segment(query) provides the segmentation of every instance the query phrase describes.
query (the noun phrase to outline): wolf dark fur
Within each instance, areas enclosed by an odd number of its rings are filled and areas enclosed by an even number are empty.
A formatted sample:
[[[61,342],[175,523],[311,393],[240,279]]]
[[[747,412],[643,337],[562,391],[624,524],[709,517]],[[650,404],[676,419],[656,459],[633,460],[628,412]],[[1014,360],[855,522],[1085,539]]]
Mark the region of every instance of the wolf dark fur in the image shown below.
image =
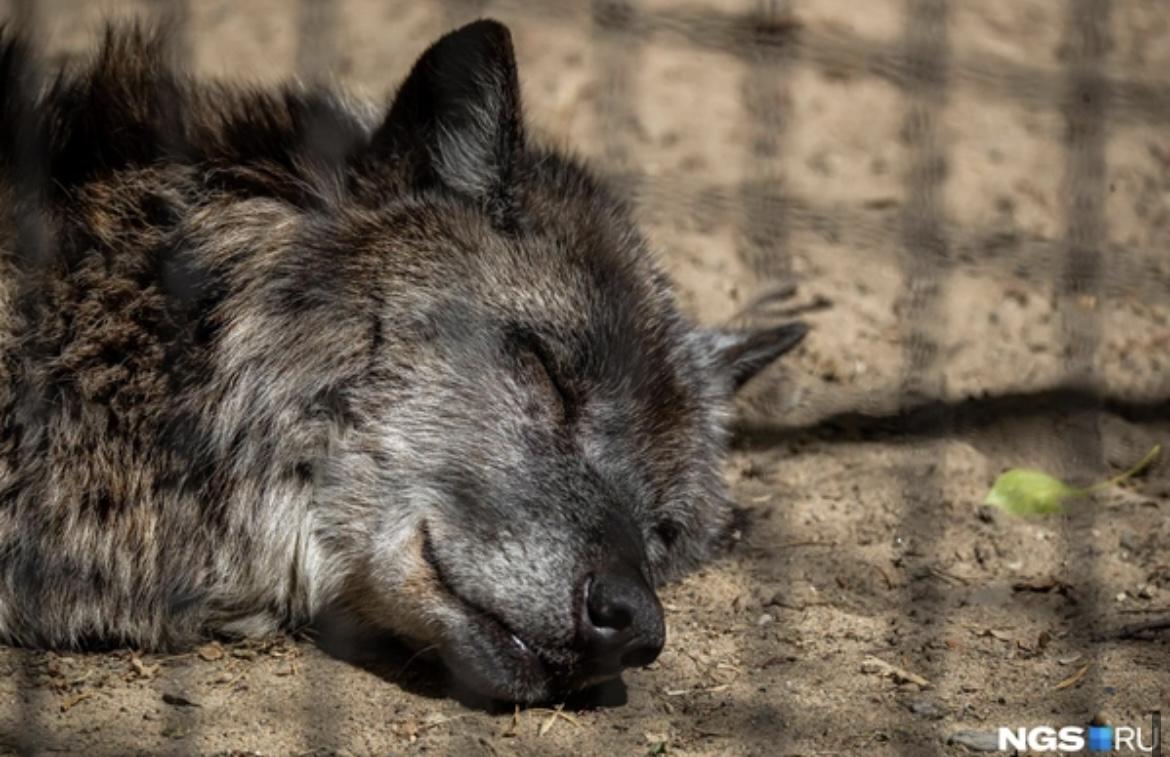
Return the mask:
[[[159,648],[183,645],[205,634],[260,634],[301,625],[327,612],[434,647],[471,687],[515,701],[547,698],[652,659],[663,643],[661,610],[650,588],[713,554],[728,523],[729,507],[719,468],[734,389],[803,337],[799,323],[750,334],[697,328],[685,321],[626,209],[578,162],[542,146],[525,131],[510,36],[500,24],[482,20],[440,39],[419,61],[387,110],[330,91],[293,86],[265,90],[192,81],[169,63],[165,37],[132,29],[109,32],[92,63],[44,80],[27,45],[0,33],[0,638],[19,644],[69,647],[94,639]]]

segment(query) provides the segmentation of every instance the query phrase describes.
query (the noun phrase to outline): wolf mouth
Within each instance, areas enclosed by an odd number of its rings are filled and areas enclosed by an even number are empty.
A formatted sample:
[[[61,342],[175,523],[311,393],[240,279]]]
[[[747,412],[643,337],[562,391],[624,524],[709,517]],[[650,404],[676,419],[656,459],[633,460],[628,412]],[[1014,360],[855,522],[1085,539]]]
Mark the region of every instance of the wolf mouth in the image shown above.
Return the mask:
[[[482,633],[484,639],[490,641],[500,656],[511,662],[513,666],[524,670],[527,678],[538,678],[546,682],[553,678],[548,669],[555,666],[539,652],[534,644],[527,641],[512,627],[495,613],[488,610],[462,595],[454,586],[445,573],[434,548],[429,528],[425,522],[420,527],[422,538],[421,553],[423,559],[431,569],[437,581],[444,591],[466,609],[469,616]]]

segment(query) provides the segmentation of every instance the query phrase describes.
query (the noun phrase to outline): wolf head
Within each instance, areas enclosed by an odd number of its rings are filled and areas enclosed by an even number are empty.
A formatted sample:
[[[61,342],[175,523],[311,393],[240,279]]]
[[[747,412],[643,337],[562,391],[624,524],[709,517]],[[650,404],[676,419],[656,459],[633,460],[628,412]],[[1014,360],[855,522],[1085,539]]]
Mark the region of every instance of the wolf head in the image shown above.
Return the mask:
[[[421,57],[354,166],[354,193],[363,199],[337,222],[346,247],[373,265],[333,261],[349,274],[333,278],[378,303],[369,325],[369,365],[337,398],[347,418],[318,474],[316,533],[343,569],[342,605],[364,621],[434,647],[451,670],[474,690],[509,701],[539,701],[653,661],[665,642],[663,615],[653,587],[712,554],[727,529],[731,512],[720,469],[733,392],[805,334],[801,324],[742,334],[697,328],[680,316],[669,287],[625,209],[576,162],[534,144],[524,133],[515,61],[507,29],[483,20],[444,36]],[[311,299],[314,282],[301,277],[297,297]]]

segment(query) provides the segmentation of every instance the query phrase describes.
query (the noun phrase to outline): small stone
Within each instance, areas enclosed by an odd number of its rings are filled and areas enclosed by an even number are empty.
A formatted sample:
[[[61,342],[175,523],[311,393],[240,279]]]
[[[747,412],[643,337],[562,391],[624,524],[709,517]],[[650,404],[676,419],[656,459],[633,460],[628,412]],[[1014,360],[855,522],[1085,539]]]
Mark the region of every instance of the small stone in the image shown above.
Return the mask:
[[[184,739],[187,735],[187,731],[179,725],[168,725],[163,728],[161,735],[167,738],[176,739]]]
[[[757,626],[765,626],[771,623],[775,620],[773,616],[768,613],[763,613],[757,620]]]
[[[962,746],[972,751],[985,752],[998,752],[998,736],[997,732],[964,730],[953,733],[948,739],[948,743]]]
[[[208,644],[201,646],[196,650],[199,657],[205,661],[214,661],[222,659],[224,655],[223,649],[216,641]]]
[[[930,700],[920,699],[908,703],[908,709],[915,715],[926,718],[936,720],[945,717],[945,712],[937,703]]]

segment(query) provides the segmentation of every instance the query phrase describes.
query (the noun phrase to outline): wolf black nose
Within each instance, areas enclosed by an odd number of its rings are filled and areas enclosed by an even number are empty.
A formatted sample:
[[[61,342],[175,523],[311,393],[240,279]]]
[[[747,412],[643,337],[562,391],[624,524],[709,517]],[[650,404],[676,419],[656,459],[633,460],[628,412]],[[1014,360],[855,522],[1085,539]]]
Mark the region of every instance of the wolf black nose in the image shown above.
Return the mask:
[[[653,590],[636,571],[622,571],[595,575],[585,583],[585,609],[581,623],[581,635],[585,645],[587,665],[592,676],[615,674],[624,668],[647,665],[659,656],[665,641],[665,631],[662,607]]]

